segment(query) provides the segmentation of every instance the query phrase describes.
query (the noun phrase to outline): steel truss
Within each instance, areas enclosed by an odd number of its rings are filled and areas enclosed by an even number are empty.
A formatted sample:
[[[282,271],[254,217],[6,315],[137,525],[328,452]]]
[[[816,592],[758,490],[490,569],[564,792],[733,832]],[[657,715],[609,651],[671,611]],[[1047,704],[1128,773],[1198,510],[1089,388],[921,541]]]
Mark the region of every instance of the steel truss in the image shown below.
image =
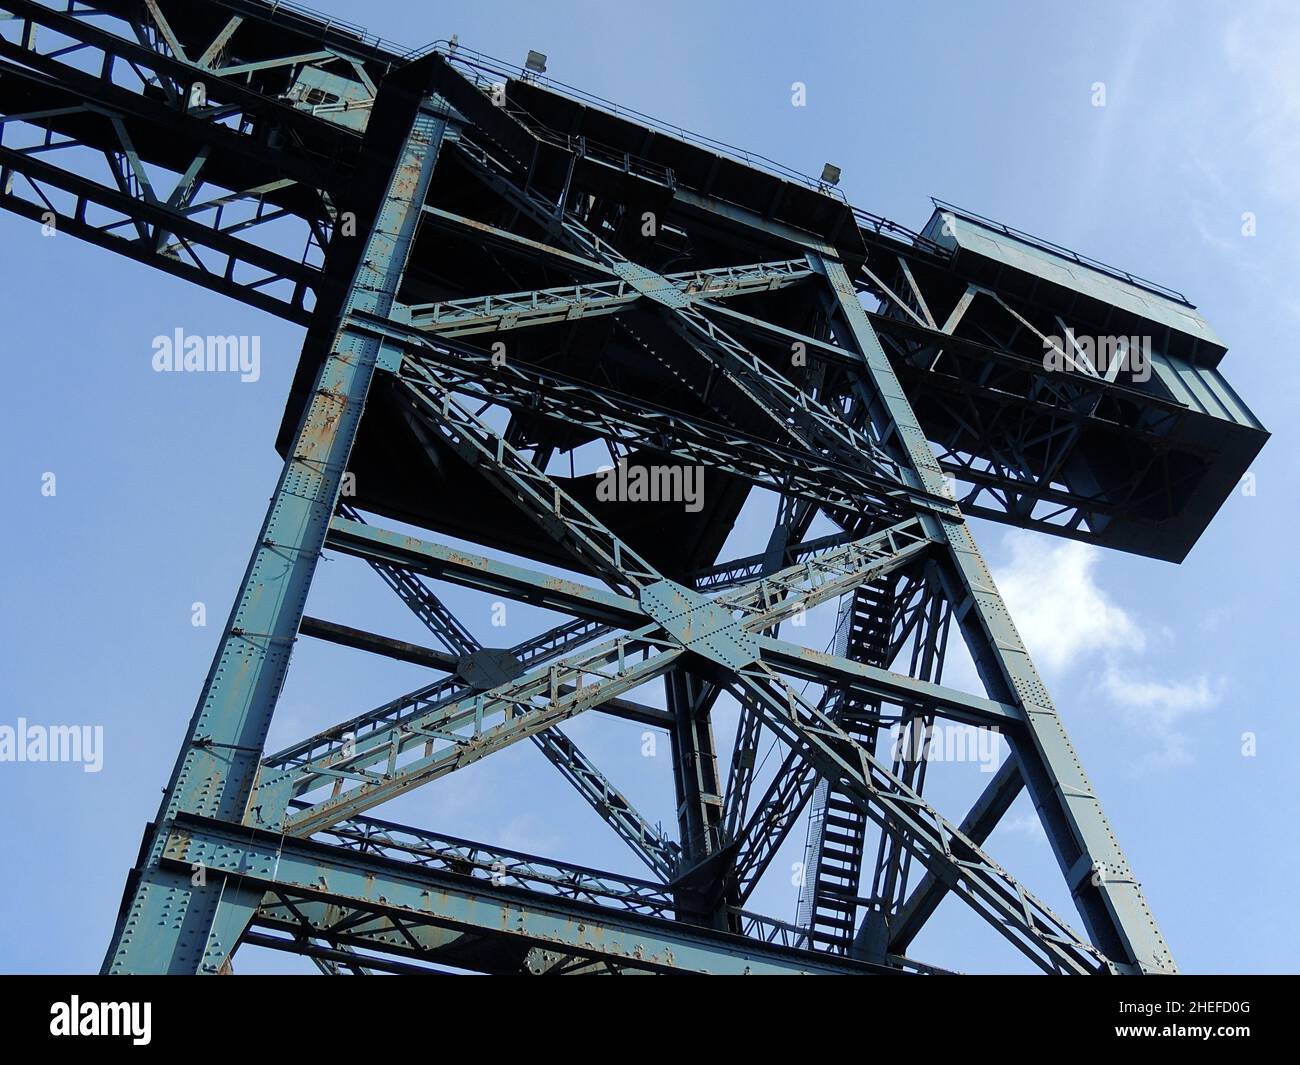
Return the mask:
[[[171,3],[41,4],[2,0],[0,31],[0,194],[4,206],[97,243],[309,327],[302,409],[285,440],[285,466],[155,822],[149,828],[104,965],[105,972],[223,973],[241,942],[304,955],[328,972],[413,972],[438,967],[494,972],[926,972],[906,951],[949,893],[1047,973],[1173,973],[1176,965],[969,532],[966,512],[1037,524],[1029,503],[1047,499],[1072,512],[1054,531],[1082,535],[1120,503],[1061,489],[1056,473],[1080,425],[1123,394],[1122,382],[1040,376],[1005,403],[1033,409],[1011,437],[1047,432],[1051,455],[985,441],[933,455],[900,378],[939,357],[959,417],[1027,368],[1007,344],[956,336],[959,311],[939,324],[915,275],[947,265],[942,247],[859,212],[862,240],[894,265],[870,269],[828,245],[679,181],[671,171],[569,143],[489,95],[441,54],[400,58],[378,42],[257,3],[212,2],[204,35]],[[602,871],[370,819],[366,811],[527,739],[629,847],[649,877]],[[753,556],[673,567],[601,512],[550,459],[594,440],[616,461],[643,453],[705,468],[728,483],[781,499],[769,548]],[[452,458],[542,540],[571,577],[387,529],[374,509],[340,495],[366,407],[378,402],[411,442],[411,467],[430,479]],[[303,635],[430,667],[437,679],[274,754],[263,748],[294,642]],[[925,770],[880,753],[886,726],[939,721],[996,728],[1014,752],[964,819],[947,819],[923,797]],[[830,841],[849,848],[852,885],[815,882],[808,906],[845,915],[832,937],[747,910],[756,887],[821,786],[842,822]],[[668,732],[679,813],[676,837],[648,820],[559,727],[590,709]],[[428,628],[433,648],[305,616],[306,598],[323,551],[364,560]],[[736,225],[773,253],[654,268],[639,257],[614,186],[575,187],[584,167],[665,209],[684,238]],[[1076,931],[982,849],[1020,791],[1031,795],[1083,925]],[[536,287],[434,299],[417,247],[424,238],[468,242],[552,279]],[[505,649],[485,647],[436,592],[442,584],[547,608],[566,620]],[[565,362],[565,332],[595,324],[683,397],[659,404],[619,374]],[[826,603],[873,603],[872,637],[821,652],[782,636],[782,625]],[[940,669],[950,627],[961,633],[987,690],[979,696],[943,686]],[[324,104],[297,91],[305,70],[346,70],[356,96]],[[719,769],[714,708],[723,696],[741,706],[727,770]],[[454,182],[495,205],[470,218],[445,199]],[[107,178],[58,162],[72,148],[103,156]],[[289,221],[299,228],[297,250],[259,236],[259,227]],[[284,45],[254,62],[236,47],[252,33]],[[785,369],[791,344],[807,349],[813,369],[804,378]],[[538,161],[546,151],[569,168],[558,190]],[[774,775],[759,777],[763,747],[777,751]],[[503,363],[484,338],[520,344]],[[955,502],[944,472],[975,486]],[[665,708],[637,694],[662,680]],[[344,211],[360,225],[351,244],[340,233]],[[994,450],[1006,461],[981,467],[971,456]]]

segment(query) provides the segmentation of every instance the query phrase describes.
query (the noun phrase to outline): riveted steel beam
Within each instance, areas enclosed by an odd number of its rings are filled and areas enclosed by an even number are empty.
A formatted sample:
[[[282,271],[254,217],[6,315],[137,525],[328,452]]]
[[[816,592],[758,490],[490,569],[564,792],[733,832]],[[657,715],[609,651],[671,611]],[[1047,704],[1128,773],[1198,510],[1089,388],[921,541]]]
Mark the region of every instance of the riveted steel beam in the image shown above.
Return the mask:
[[[469,588],[505,595],[534,605],[556,610],[594,621],[624,627],[642,623],[644,616],[635,598],[552,576],[469,552],[337,517],[332,523],[327,546],[366,560],[387,560],[414,571]]]
[[[948,545],[938,562],[940,578],[985,687],[996,700],[1020,707],[1025,727],[1008,736],[1088,933],[1113,964],[1145,972],[1175,972],[1176,965],[1056,711],[964,521],[925,514],[923,524]],[[841,329],[859,352],[879,398],[873,416],[893,426],[900,458],[905,456],[913,482],[934,491],[942,490],[942,473],[842,263],[812,256],[813,263],[823,270],[839,307]]]
[[[846,658],[801,647],[783,640],[761,637],[762,655],[773,667],[788,675],[832,686],[838,686],[865,698],[886,700],[922,712],[932,712],[961,723],[1013,733],[1025,723],[1025,714],[1017,705],[999,702]]]
[[[394,318],[425,332],[453,337],[495,332],[617,313],[635,305],[647,292],[628,279],[618,278],[586,284],[455,299],[395,309]],[[673,273],[662,277],[666,286],[688,304],[783,289],[815,275],[804,259]]]
[[[1018,763],[1012,758],[1003,763],[960,824],[961,833],[981,846],[1023,789],[1024,781]],[[888,923],[889,950],[904,952],[948,892],[948,885],[942,878],[928,871]]]
[[[601,959],[630,969],[657,972],[757,974],[872,973],[882,968],[631,913],[479,880],[301,839],[282,839],[278,833],[235,827],[218,820],[186,817],[169,831],[163,859],[168,869],[187,875],[197,865],[207,870],[210,891],[215,894],[232,882],[293,899],[330,903],[385,917],[396,927],[409,923],[500,937],[562,953]]]
[[[654,636],[651,625],[487,691],[452,697],[404,721],[398,729],[355,735],[309,763],[262,775],[252,813],[252,823],[281,825],[272,815],[291,799],[335,784],[334,791],[305,810],[289,815],[281,827],[296,834],[306,834],[367,809],[422,784],[442,776],[662,675],[682,652]]]
[[[872,820],[898,835],[918,860],[948,880],[955,891],[1010,942],[1048,973],[1087,973],[1113,970],[1114,964],[1074,931],[1000,866],[833,721],[826,713],[805,699],[797,690],[761,663],[741,671],[737,683],[751,694],[767,725],[815,766],[819,775],[829,779]]]
[[[129,886],[104,966],[105,972],[220,972],[257,906],[257,897],[234,890],[223,897],[195,891],[189,878],[159,864],[171,820],[187,811],[238,823],[245,815],[259,769],[263,746],[312,577],[325,538],[378,354],[379,343],[347,329],[347,311],[361,305],[381,315],[389,310],[401,279],[438,150],[451,125],[445,108],[438,100],[392,97],[397,143],[391,146],[392,171],[379,182],[380,206],[329,354],[323,362],[249,566],[164,798],[144,863]]]

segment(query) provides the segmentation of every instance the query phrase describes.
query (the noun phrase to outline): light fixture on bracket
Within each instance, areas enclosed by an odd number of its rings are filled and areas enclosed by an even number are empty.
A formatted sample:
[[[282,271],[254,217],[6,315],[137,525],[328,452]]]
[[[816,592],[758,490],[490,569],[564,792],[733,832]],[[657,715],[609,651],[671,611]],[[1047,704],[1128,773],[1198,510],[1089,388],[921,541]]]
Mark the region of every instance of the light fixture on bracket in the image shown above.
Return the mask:
[[[546,72],[547,55],[530,49],[527,54],[525,61],[524,68],[526,74],[542,74]]]

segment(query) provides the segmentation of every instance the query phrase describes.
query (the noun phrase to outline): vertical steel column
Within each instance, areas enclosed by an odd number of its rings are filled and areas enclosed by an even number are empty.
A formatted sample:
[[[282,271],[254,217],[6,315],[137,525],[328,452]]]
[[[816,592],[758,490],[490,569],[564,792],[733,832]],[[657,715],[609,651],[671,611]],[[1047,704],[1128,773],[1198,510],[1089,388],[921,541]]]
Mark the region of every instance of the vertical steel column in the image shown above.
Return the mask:
[[[728,926],[723,908],[733,876],[728,859],[735,858],[732,848],[723,853],[721,835],[723,804],[711,712],[718,690],[680,667],[665,676],[668,708],[674,715],[672,749],[682,856],[680,877],[674,882],[678,919],[725,930]]]
[[[939,570],[955,615],[990,697],[1020,706],[1025,713],[1027,742],[1015,744],[1015,753],[1073,898],[1094,945],[1118,965],[1145,972],[1176,973],[1176,965],[1047,692],[1021,640],[964,520],[921,514],[928,532],[937,533],[948,546],[948,558]],[[827,278],[853,345],[857,348],[875,391],[873,417],[886,443],[894,446],[907,465],[908,480],[929,492],[943,495],[945,487],[941,470],[842,263],[817,253],[809,258]]]
[[[218,648],[140,864],[132,879],[102,971],[109,973],[213,973],[221,971],[260,900],[260,892],[227,887],[220,876],[207,885],[199,862],[194,877],[161,870],[158,864],[173,817],[183,811],[240,823],[246,816],[267,733],[374,372],[380,343],[350,326],[353,313],[389,314],[408,258],[439,147],[448,130],[450,113],[441,98],[422,98],[410,119],[410,98],[393,100],[393,109],[408,116],[397,134],[398,150],[362,254],[345,297],[333,342],[321,365],[233,609]],[[398,118],[376,106],[366,150],[392,152],[381,126]],[[278,823],[282,811],[262,808],[259,823]]]

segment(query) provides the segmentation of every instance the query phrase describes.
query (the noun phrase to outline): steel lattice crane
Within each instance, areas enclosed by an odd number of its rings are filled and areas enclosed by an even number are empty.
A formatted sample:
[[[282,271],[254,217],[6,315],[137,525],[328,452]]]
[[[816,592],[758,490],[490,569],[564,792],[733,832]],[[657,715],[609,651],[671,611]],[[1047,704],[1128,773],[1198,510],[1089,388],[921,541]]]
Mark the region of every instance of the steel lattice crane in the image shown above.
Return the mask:
[[[284,468],[156,818],[147,828],[104,965],[105,972],[221,973],[241,943],[304,954],[327,971],[854,973],[930,971],[908,948],[950,894],[1048,973],[1170,973],[1176,963],[969,531],[968,515],[1175,562],[1183,558],[1268,436],[1218,371],[1226,347],[1184,296],[940,201],[919,233],[853,207],[828,185],[730,153],[452,43],[412,53],[290,4],[236,0],[0,1],[0,206],[305,327],[306,339],[277,443]],[[537,747],[645,867],[631,877],[375,819],[373,808],[525,739]],[[322,640],[428,668],[426,685],[276,753],[264,744],[296,639]],[[631,720],[670,737],[679,821],[674,834],[652,824],[558,726],[583,712]],[[970,809],[946,816],[925,798],[926,764],[888,749],[891,727],[922,735],[938,721],[997,730],[1012,752]],[[428,628],[431,646],[413,644],[304,614],[322,552],[366,562]],[[983,850],[988,835],[1022,791],[1031,797],[1078,915],[1058,915]],[[573,452],[597,442],[620,468],[700,470],[703,504],[693,511],[604,497],[596,475],[571,469]],[[437,593],[441,584],[542,607],[565,619],[505,649],[485,646]],[[784,922],[748,909],[755,887],[811,809],[800,920]],[[747,558],[719,557],[743,507],[764,491],[780,500],[766,549]],[[824,652],[794,642],[785,623],[821,605],[839,603],[840,642]],[[986,690],[978,697],[942,683],[948,633],[960,633]],[[1145,362],[1103,362],[1076,337],[1146,338]],[[722,697],[741,708],[731,751],[720,756],[712,711]],[[444,544],[440,537],[472,542],[512,563]],[[776,743],[775,770],[763,774],[757,752]],[[385,528],[386,519],[428,531],[417,538]],[[637,695],[661,684],[662,706]]]

